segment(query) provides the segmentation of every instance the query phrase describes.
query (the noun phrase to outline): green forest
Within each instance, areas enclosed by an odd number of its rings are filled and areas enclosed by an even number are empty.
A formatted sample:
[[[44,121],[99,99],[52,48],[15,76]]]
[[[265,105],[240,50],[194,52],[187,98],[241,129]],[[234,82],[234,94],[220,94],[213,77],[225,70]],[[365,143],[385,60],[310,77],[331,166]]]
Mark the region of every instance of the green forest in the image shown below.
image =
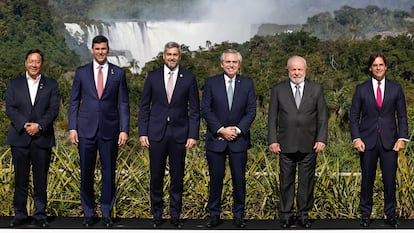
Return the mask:
[[[395,80],[403,85],[406,97],[411,138],[413,136],[414,116],[414,45],[414,5],[410,12],[383,9],[375,6],[358,9],[345,6],[332,13],[322,13],[309,18],[300,31],[253,37],[247,42],[240,44],[226,42],[215,44],[201,50],[191,51],[187,45],[181,45],[183,55],[180,65],[189,69],[196,75],[201,95],[205,78],[222,72],[218,60],[223,50],[230,48],[240,51],[243,57],[241,73],[254,79],[257,96],[257,115],[251,129],[253,146],[249,153],[247,180],[247,204],[246,217],[253,219],[278,219],[278,158],[268,152],[267,137],[267,109],[272,85],[287,79],[286,62],[291,55],[299,55],[305,58],[309,67],[307,77],[322,84],[329,110],[329,142],[324,152],[318,155],[318,178],[315,190],[314,218],[354,218],[358,216],[358,196],[360,183],[358,154],[353,150],[349,132],[348,117],[352,95],[356,85],[370,78],[368,73],[367,60],[371,52],[383,52],[389,60],[387,78]],[[75,68],[81,64],[78,55],[66,46],[62,30],[62,24],[68,16],[63,12],[72,12],[70,18],[85,19],[89,12],[84,12],[93,1],[74,1],[67,5],[62,0],[0,0],[0,93],[2,98],[0,116],[1,121],[0,152],[0,216],[12,216],[13,170],[10,151],[5,139],[9,121],[5,114],[4,94],[8,80],[24,73],[24,56],[29,49],[38,48],[45,53],[44,74],[57,80],[60,88],[61,102],[61,111],[55,125],[57,140],[50,170],[48,193],[50,203],[48,207],[49,214],[57,216],[81,216],[79,189],[80,178],[77,150],[67,142],[67,119],[68,99]],[[149,161],[147,152],[139,144],[137,132],[137,117],[140,97],[147,72],[162,65],[162,55],[158,54],[156,59],[144,65],[141,73],[137,74],[127,71],[127,76],[131,107],[131,120],[130,139],[127,145],[120,150],[117,173],[117,184],[118,190],[114,216],[149,218]],[[183,218],[203,218],[207,216],[208,171],[204,148],[205,123],[202,122],[198,146],[187,154]],[[412,181],[414,170],[412,155],[414,149],[412,143],[408,143],[405,150],[400,153],[398,176],[398,214],[404,218],[414,218],[414,185]],[[226,189],[223,194],[224,217],[231,218],[231,178],[227,171],[225,181]],[[377,199],[383,199],[381,179],[378,174],[375,193]],[[379,200],[374,207],[374,217],[382,217],[382,204]],[[127,8],[126,15],[139,14],[139,8],[133,11],[126,6],[114,4],[120,9]],[[33,201],[29,200],[28,208],[33,210]],[[57,10],[59,4],[67,7]],[[393,31],[392,35],[381,33]],[[96,186],[99,191],[99,178]]]

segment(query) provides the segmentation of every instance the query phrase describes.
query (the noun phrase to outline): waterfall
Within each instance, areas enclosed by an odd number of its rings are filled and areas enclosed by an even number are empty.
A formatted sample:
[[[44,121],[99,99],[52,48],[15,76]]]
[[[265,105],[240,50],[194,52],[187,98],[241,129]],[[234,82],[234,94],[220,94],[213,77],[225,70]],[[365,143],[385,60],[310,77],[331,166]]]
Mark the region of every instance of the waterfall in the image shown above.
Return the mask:
[[[107,56],[109,61],[122,67],[129,67],[132,61],[138,62],[138,67],[143,67],[146,62],[150,61],[163,51],[163,47],[168,41],[172,41],[189,46],[189,50],[198,50],[206,46],[207,43],[218,44],[226,41],[231,42],[242,43],[248,40],[256,34],[258,29],[259,25],[234,24],[214,22],[182,22],[174,21],[156,22],[128,21],[126,22],[116,22],[93,24],[65,23],[65,28],[70,38],[73,42],[67,44],[72,48],[79,53],[83,50],[83,52],[88,54],[90,61],[91,57],[90,52],[92,38],[97,35],[105,35],[109,40],[110,54]]]

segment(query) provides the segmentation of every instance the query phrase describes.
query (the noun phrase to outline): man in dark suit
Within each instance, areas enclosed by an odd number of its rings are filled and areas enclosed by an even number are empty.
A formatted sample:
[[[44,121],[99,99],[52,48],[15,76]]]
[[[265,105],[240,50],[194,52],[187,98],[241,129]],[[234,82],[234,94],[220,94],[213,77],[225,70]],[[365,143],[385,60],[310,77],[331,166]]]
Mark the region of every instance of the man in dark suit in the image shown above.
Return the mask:
[[[42,227],[48,227],[46,211],[47,201],[47,177],[51,158],[52,148],[55,144],[53,123],[58,115],[60,102],[58,85],[56,81],[41,74],[43,62],[43,54],[39,49],[34,49],[27,52],[25,61],[26,75],[10,80],[7,86],[6,99],[6,113],[11,122],[8,131],[7,143],[11,146],[12,158],[14,166],[15,179],[14,206],[15,215],[9,226],[12,227],[18,226],[27,222],[28,216],[26,203],[27,203],[30,166],[33,172],[34,196],[35,211],[32,218]]]
[[[395,213],[397,204],[396,197],[396,175],[398,155],[398,151],[403,149],[408,137],[408,127],[405,97],[401,85],[384,77],[387,69],[387,62],[385,56],[380,53],[373,53],[368,60],[368,66],[372,78],[357,86],[353,95],[350,113],[350,130],[354,148],[360,153],[360,161],[362,174],[362,178],[360,198],[360,206],[361,216],[360,225],[367,228],[370,224],[370,219],[373,203],[373,189],[376,173],[378,158],[380,159],[380,165],[382,172],[382,179],[384,186],[384,212],[386,216],[385,222],[396,228],[400,225],[396,218]]]
[[[115,199],[115,178],[116,160],[118,152],[118,147],[123,145],[127,142],[128,138],[130,115],[130,110],[128,92],[125,71],[121,68],[107,61],[107,56],[109,51],[109,47],[107,38],[103,36],[96,36],[92,42],[92,53],[94,58],[92,62],[86,65],[79,67],[76,71],[70,96],[69,114],[68,116],[69,138],[72,143],[78,146],[80,158],[81,178],[81,201],[85,217],[83,224],[86,228],[94,223],[95,210],[94,189],[95,167],[98,149],[100,159],[102,179],[101,198],[101,203],[102,219],[105,226],[110,228],[113,224],[111,214]]]
[[[206,225],[209,228],[214,227],[221,223],[220,217],[221,211],[221,199],[225,169],[226,156],[228,155],[232,178],[233,190],[233,219],[236,226],[242,228],[247,227],[244,219],[245,197],[246,193],[245,182],[245,175],[247,160],[247,151],[251,146],[249,129],[256,115],[256,97],[253,80],[247,77],[238,74],[242,60],[240,53],[235,50],[230,49],[223,52],[220,58],[222,68],[224,73],[206,79],[203,92],[202,103],[202,114],[207,123],[206,142],[206,154],[208,162],[210,179],[208,209],[209,207],[210,218]]]
[[[317,153],[321,152],[325,147],[327,143],[328,131],[328,114],[323,92],[321,85],[306,78],[307,65],[305,59],[299,56],[294,56],[288,59],[287,68],[289,79],[278,84],[272,88],[268,114],[268,140],[270,151],[280,156],[279,160],[280,174],[280,219],[282,228],[287,228],[294,224],[295,217],[297,218],[300,225],[306,228],[311,228],[311,223],[308,218],[308,212],[312,209],[313,201],[314,179]],[[295,184],[296,170],[298,170],[298,189],[296,197],[296,216],[294,216],[294,210]]]
[[[175,42],[168,42],[164,48],[163,57],[165,64],[161,67],[150,72],[149,73],[145,82],[141,98],[138,120],[139,136],[141,145],[146,148],[149,148],[150,164],[150,184],[151,212],[153,216],[152,224],[154,229],[163,223],[162,217],[164,205],[163,200],[163,187],[167,156],[169,159],[169,172],[171,181],[170,188],[170,209],[171,223],[178,228],[182,227],[183,223],[180,217],[182,204],[183,181],[185,165],[186,150],[193,148],[199,138],[200,111],[198,89],[195,75],[178,65],[181,57],[180,45]]]

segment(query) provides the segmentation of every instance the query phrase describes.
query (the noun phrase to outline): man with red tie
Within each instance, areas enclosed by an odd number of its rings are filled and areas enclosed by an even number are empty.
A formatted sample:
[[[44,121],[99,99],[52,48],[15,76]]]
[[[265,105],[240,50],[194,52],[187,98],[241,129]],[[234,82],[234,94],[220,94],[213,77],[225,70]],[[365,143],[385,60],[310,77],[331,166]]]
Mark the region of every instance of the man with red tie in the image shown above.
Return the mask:
[[[377,163],[379,157],[382,173],[382,179],[384,186],[384,213],[386,216],[385,223],[396,228],[400,225],[396,218],[395,212],[397,204],[396,197],[396,175],[398,154],[404,147],[408,137],[408,127],[405,97],[401,85],[385,77],[387,66],[387,61],[384,55],[380,53],[373,53],[368,60],[368,66],[372,78],[357,86],[352,99],[352,104],[350,112],[350,129],[354,147],[360,154],[360,161],[362,174],[362,178],[360,198],[360,208],[361,216],[360,225],[367,228],[370,224],[370,216],[372,211],[373,201],[373,190],[376,174]]]
[[[118,147],[123,145],[127,142],[128,138],[130,115],[130,110],[128,92],[125,71],[121,68],[107,61],[107,56],[109,52],[108,38],[102,36],[96,36],[92,42],[92,47],[93,61],[86,65],[79,67],[76,71],[70,96],[69,114],[68,116],[69,138],[72,143],[78,146],[80,158],[81,178],[81,201],[85,218],[82,224],[86,227],[94,224],[95,208],[94,182],[97,151],[99,151],[99,157],[101,166],[102,182],[100,206],[101,207],[103,224],[107,227],[111,227],[113,223],[111,216],[112,209],[115,201],[115,178],[116,160],[118,152]]]

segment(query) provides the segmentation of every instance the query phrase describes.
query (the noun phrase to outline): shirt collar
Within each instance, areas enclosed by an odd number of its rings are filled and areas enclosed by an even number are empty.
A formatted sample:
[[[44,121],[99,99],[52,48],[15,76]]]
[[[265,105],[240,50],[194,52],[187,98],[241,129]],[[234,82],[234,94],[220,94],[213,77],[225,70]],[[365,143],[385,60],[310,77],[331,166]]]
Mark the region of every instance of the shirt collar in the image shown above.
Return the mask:
[[[372,83],[376,85],[378,84],[378,80],[373,77],[372,78]],[[383,85],[385,84],[386,77],[385,77],[380,81],[382,86]]]
[[[102,66],[103,69],[107,67],[108,66],[108,62],[107,61],[103,64],[102,65],[98,63],[94,60],[93,59],[93,64],[94,70],[96,70],[100,67],[98,66]]]
[[[229,76],[224,73],[224,78],[227,84],[229,82],[230,78]],[[230,80],[234,80],[232,81],[236,80],[237,75]]]
[[[171,71],[175,74],[174,75],[178,74],[179,66],[178,64],[173,70],[172,70],[169,69],[167,65],[164,65],[164,72],[165,74],[169,74],[170,71]]]
[[[29,75],[27,71],[26,72],[26,78],[27,80],[31,80],[36,82],[40,80],[41,79],[41,75],[40,73],[34,81]]]

